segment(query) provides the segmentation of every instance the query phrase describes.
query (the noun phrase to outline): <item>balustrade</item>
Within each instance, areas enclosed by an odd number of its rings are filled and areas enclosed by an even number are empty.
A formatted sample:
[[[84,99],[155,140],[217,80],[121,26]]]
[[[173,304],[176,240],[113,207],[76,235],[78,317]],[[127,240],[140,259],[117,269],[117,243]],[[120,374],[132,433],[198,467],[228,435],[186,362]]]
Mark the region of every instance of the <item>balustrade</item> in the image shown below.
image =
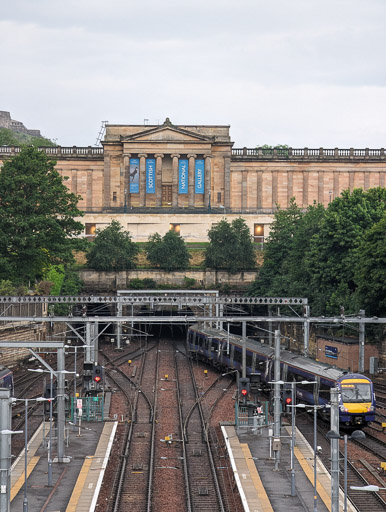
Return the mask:
[[[363,159],[384,160],[385,156],[385,152],[384,148],[376,149],[352,149],[342,149],[336,148],[332,149],[320,148],[259,148],[232,148],[232,158],[236,160],[243,159],[249,160],[254,159],[273,159],[271,160],[298,159],[310,160],[319,159],[354,159],[359,160]]]

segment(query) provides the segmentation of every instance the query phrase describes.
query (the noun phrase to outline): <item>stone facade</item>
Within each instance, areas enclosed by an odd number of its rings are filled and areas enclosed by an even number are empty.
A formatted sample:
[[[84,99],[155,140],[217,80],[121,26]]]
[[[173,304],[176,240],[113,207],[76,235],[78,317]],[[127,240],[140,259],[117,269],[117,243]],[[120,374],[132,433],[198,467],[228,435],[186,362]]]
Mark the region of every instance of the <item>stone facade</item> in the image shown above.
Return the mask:
[[[384,149],[292,149],[261,149],[233,148],[229,126],[173,125],[168,118],[164,124],[158,126],[128,125],[107,125],[103,148],[82,147],[46,148],[47,153],[57,160],[57,169],[66,180],[66,184],[71,191],[81,196],[79,206],[86,214],[81,220],[85,225],[85,235],[92,237],[96,228],[105,226],[115,219],[131,232],[135,241],[145,241],[154,231],[163,235],[169,229],[176,229],[186,241],[206,241],[209,227],[225,216],[230,220],[243,215],[256,241],[262,241],[267,236],[277,205],[285,209],[293,196],[299,206],[306,207],[316,202],[326,205],[345,189],[385,187],[386,162]],[[182,193],[179,184],[179,165],[184,162],[186,166],[186,193]],[[196,167],[201,164],[202,182],[201,193],[196,193],[195,180]],[[0,160],[16,154],[19,149],[0,147]],[[146,190],[149,178],[147,167],[153,165],[154,190]]]

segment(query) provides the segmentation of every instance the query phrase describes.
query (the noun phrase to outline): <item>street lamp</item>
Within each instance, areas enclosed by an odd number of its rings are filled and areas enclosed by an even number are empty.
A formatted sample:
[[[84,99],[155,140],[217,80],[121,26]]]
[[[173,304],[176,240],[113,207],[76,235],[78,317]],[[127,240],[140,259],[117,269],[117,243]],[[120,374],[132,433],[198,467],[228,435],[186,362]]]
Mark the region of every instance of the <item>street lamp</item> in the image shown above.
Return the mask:
[[[349,437],[346,433],[343,437],[337,431],[331,430],[325,435],[329,439],[344,439],[344,512],[347,512],[347,438],[358,439],[363,439],[367,436],[363,431],[357,430],[353,431]]]
[[[365,491],[370,492],[378,492],[381,490],[386,490],[386,487],[381,487],[374,485],[370,485],[361,487],[354,486],[350,486],[350,489],[355,490]]]
[[[74,426],[75,426],[74,430],[76,429],[76,425],[77,421],[75,411],[75,404],[77,396],[77,378],[80,374],[77,374],[77,352],[78,346],[76,345],[73,346],[69,345],[64,345],[64,348],[74,348],[75,353],[74,368],[74,420]],[[88,345],[84,344],[86,345],[81,345],[78,347],[83,348],[91,348],[95,347],[92,345]]]
[[[328,404],[322,405],[314,405],[298,404],[293,406],[295,408],[309,408],[314,411],[314,505],[313,512],[317,512],[317,472],[316,468],[317,448],[317,410],[328,408],[332,407]]]
[[[10,398],[11,403],[18,401],[24,401],[25,405],[25,431],[24,429],[25,437],[25,472],[24,491],[23,508],[23,512],[28,512],[28,508],[27,485],[27,468],[28,462],[27,458],[28,446],[28,402],[31,401],[41,402],[49,400],[43,397],[39,397],[34,399],[30,398],[23,399],[19,398]]]
[[[310,384],[315,384],[317,381],[308,381],[304,380],[299,382],[294,381],[288,382],[280,381],[276,381],[276,383],[285,385],[286,384],[291,384],[291,404],[285,404],[289,407],[291,407],[291,424],[292,428],[291,435],[291,461],[290,465],[291,475],[291,496],[296,496],[295,479],[294,458],[295,436],[295,411],[296,385],[299,384],[305,385]]]

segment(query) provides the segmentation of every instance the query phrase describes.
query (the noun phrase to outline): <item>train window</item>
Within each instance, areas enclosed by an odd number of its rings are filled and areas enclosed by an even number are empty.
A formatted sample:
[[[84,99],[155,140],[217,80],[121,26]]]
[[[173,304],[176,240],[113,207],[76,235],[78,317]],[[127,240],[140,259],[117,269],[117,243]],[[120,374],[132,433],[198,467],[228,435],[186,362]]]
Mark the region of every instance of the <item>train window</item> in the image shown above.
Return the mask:
[[[249,368],[250,367],[252,366],[252,354],[251,352],[247,352],[246,357],[246,364]]]
[[[234,352],[234,362],[242,363],[242,351],[237,347],[235,347]]]
[[[218,349],[218,341],[216,340],[212,340],[211,343],[212,351],[217,351]]]
[[[198,345],[201,349],[203,347],[203,343],[204,341],[202,337],[200,336],[198,336]]]

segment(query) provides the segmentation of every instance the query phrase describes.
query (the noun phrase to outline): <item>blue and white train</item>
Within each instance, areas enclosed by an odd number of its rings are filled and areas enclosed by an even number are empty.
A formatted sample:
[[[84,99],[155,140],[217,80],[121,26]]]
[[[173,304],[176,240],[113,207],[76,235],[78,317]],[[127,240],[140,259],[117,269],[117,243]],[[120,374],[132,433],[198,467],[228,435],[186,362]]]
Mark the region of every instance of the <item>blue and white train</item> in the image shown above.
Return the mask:
[[[329,403],[331,387],[338,387],[340,391],[339,396],[339,413],[341,426],[348,428],[357,428],[375,420],[375,397],[372,381],[368,378],[360,374],[351,374],[312,359],[282,349],[280,367],[281,379],[286,382],[297,382],[296,389],[296,399],[304,403],[321,405]],[[187,339],[188,349],[200,359],[205,361],[222,370],[231,369],[242,370],[242,342],[241,337],[233,334],[228,337],[226,333],[213,329],[193,326],[188,329]],[[274,349],[266,345],[249,338],[246,342],[246,374],[260,373],[263,385],[269,387],[268,383],[274,379]],[[300,384],[305,380],[317,382],[313,386]],[[327,416],[328,408],[322,410],[322,415]]]

